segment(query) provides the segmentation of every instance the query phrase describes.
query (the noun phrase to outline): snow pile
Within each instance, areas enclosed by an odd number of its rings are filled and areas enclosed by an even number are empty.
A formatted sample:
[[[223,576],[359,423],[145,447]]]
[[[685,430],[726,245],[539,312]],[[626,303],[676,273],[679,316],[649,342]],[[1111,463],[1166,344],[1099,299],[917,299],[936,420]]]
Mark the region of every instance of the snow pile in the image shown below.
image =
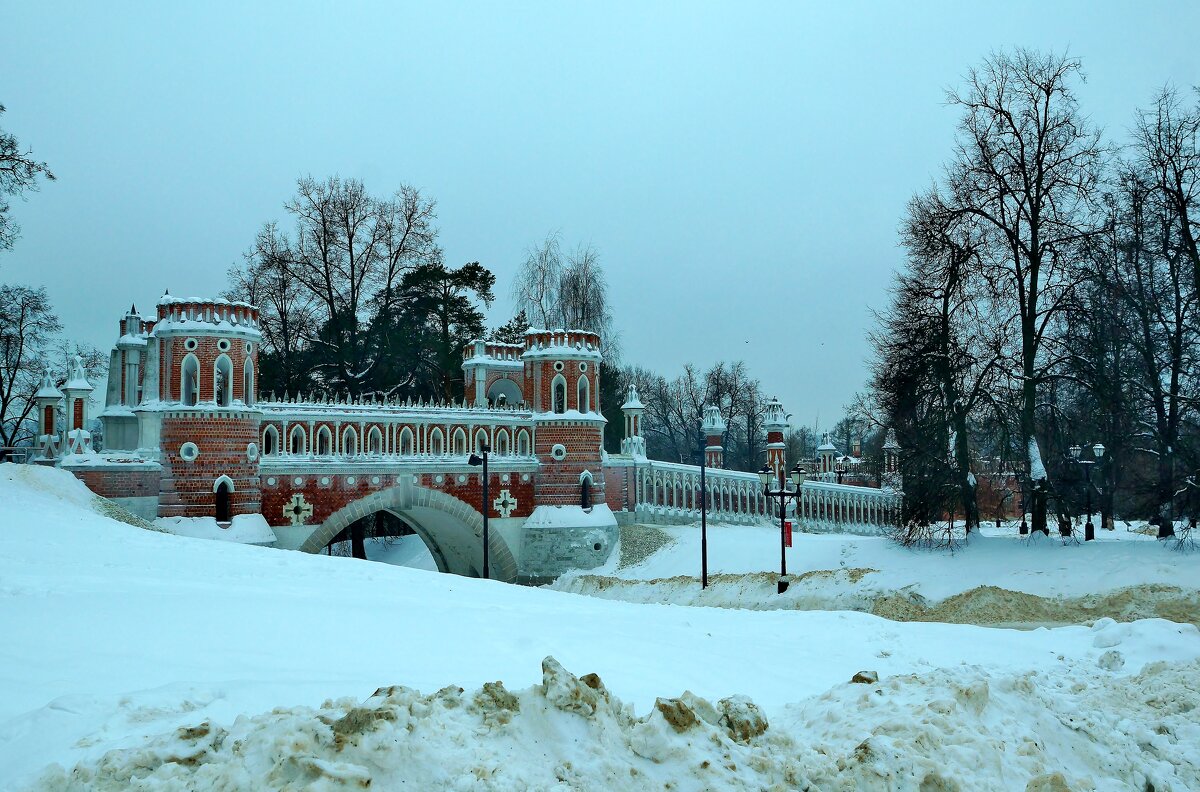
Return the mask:
[[[44,465],[0,463],[0,493],[7,491],[20,492],[20,498],[10,500],[0,497],[7,510],[3,517],[30,520],[40,518],[47,521],[63,516],[75,523],[88,522],[97,514],[135,527],[157,531],[161,530],[149,522],[132,514],[108,499],[96,495],[72,474]],[[11,524],[6,520],[0,523],[0,528],[7,528]]]
[[[649,713],[639,718],[592,673],[578,679],[552,658],[543,660],[543,683],[513,694],[500,682],[487,683],[469,695],[454,685],[427,696],[401,685],[381,688],[364,701],[327,701],[319,708],[289,707],[237,720],[227,728],[204,720],[66,769],[53,767],[32,788],[52,792],[71,790],[318,789],[604,789],[608,790],[813,789],[869,792],[900,789],[941,790],[1193,789],[1200,785],[1200,755],[1185,746],[1200,744],[1200,726],[1193,716],[1200,703],[1194,683],[1200,664],[1152,664],[1130,678],[1068,665],[1033,674],[992,674],[976,666],[882,679],[870,671],[769,719],[751,700],[736,695],[712,703],[687,691],[675,698],[658,698]],[[1121,642],[1110,623],[1097,628],[1096,643]]]
[[[200,517],[196,518],[178,517],[158,518],[154,524],[164,531],[176,535],[249,544],[272,544],[278,539],[262,514],[234,515],[229,528],[222,528],[214,517]]]

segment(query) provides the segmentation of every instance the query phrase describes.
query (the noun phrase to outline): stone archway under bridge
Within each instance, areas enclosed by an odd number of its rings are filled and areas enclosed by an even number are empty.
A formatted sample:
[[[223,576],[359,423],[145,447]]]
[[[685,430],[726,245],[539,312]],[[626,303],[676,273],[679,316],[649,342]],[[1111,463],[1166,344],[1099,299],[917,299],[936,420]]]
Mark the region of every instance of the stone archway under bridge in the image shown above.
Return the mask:
[[[336,511],[308,536],[298,549],[310,553],[320,552],[330,541],[356,521],[381,511],[389,512],[409,525],[428,547],[440,571],[471,577],[482,577],[482,544],[483,522],[481,514],[457,498],[410,482],[402,482],[359,499]],[[492,579],[515,583],[518,571],[515,557],[501,533],[493,527],[489,534],[490,575]]]

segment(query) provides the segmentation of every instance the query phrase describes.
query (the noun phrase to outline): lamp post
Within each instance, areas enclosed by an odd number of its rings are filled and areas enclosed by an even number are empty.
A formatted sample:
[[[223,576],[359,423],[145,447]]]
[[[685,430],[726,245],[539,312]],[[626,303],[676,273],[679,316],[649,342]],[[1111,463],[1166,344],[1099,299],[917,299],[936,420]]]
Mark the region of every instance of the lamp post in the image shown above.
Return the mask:
[[[483,526],[482,542],[483,546],[483,566],[482,575],[484,579],[490,579],[489,552],[489,504],[488,455],[490,451],[490,445],[486,443],[480,443],[480,450],[482,457],[472,452],[467,463],[472,466],[482,466],[482,504]]]
[[[1082,467],[1085,475],[1086,508],[1085,541],[1091,541],[1095,539],[1094,526],[1091,519],[1092,511],[1090,475],[1090,467],[1102,459],[1105,449],[1101,443],[1096,443],[1092,448],[1095,460],[1090,460],[1081,459],[1082,448],[1078,443],[1069,449],[1072,457],[1076,463]]]
[[[844,474],[846,473],[846,468],[839,462],[835,468],[836,482],[839,486],[842,484]]]
[[[780,567],[780,577],[777,587],[777,593],[782,594],[787,590],[789,584],[786,568],[786,506],[788,499],[794,499],[797,505],[797,517],[799,512],[801,489],[806,476],[806,470],[799,463],[789,472],[794,488],[793,492],[786,489],[787,480],[782,465],[780,467],[778,483],[780,488],[774,492],[770,489],[774,473],[766,464],[758,473],[765,497],[778,499],[780,516],[780,548],[781,552]]]

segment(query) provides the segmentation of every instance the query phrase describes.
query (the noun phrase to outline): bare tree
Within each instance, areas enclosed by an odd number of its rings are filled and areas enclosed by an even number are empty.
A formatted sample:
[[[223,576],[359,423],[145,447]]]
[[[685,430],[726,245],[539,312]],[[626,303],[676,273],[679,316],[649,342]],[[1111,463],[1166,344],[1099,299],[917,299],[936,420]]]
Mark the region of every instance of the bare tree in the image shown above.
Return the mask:
[[[1097,230],[1090,201],[1099,182],[1105,153],[1098,133],[1079,112],[1072,82],[1082,78],[1080,63],[1071,57],[1018,49],[1011,53],[996,53],[968,73],[965,89],[948,91],[948,101],[963,108],[954,158],[946,170],[950,205],[984,225],[996,240],[996,251],[984,260],[994,264],[988,274],[999,296],[1007,296],[1019,325],[1019,400],[1016,412],[1030,471],[1033,529],[1045,530],[1049,481],[1038,444],[1036,414],[1038,389],[1056,362],[1047,359],[1047,331],[1058,312],[1064,310],[1080,278],[1077,255],[1079,244]]]
[[[561,282],[564,266],[559,233],[550,233],[540,244],[527,249],[525,261],[521,264],[513,284],[512,296],[517,308],[524,311],[531,322],[539,324],[541,329],[552,329],[561,316],[558,298],[558,289]]]
[[[37,191],[39,185],[39,177],[54,181],[55,177],[46,164],[33,159],[31,150],[23,150],[15,136],[0,129],[0,250],[10,250],[19,234],[20,228],[9,214],[10,206],[5,196],[23,197],[27,192]],[[5,107],[0,104],[0,114],[5,113]]]
[[[0,446],[19,446],[31,442],[34,430],[34,398],[43,372],[50,363],[49,353],[60,323],[53,313],[45,289],[0,285]]]

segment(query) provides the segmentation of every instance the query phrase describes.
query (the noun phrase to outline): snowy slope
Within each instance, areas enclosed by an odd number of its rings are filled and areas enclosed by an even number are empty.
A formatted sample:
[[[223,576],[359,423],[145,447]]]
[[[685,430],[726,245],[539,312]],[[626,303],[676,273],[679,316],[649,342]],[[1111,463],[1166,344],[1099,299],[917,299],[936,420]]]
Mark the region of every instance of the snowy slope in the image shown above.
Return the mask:
[[[851,612],[763,612],[628,604],[364,562],[161,534],[121,524],[96,513],[90,495],[70,475],[47,469],[0,464],[0,734],[0,790],[31,782],[48,764],[83,765],[80,788],[129,788],[130,768],[160,766],[167,774],[192,772],[193,763],[138,761],[182,739],[175,729],[263,730],[267,764],[309,757],[291,780],[318,778],[328,788],[354,787],[357,769],[341,780],[318,768],[334,760],[375,769],[383,789],[406,775],[405,757],[443,745],[447,786],[494,772],[517,740],[532,763],[542,738],[549,753],[524,782],[501,774],[494,788],[553,788],[558,765],[571,761],[574,788],[599,788],[607,777],[574,738],[597,726],[578,723],[579,713],[551,705],[546,717],[491,733],[478,712],[404,699],[405,717],[429,720],[427,728],[381,733],[385,745],[423,739],[389,757],[372,748],[375,765],[315,738],[311,747],[288,749],[297,733],[333,728],[319,719],[322,705],[342,713],[383,685],[400,684],[430,694],[450,684],[472,691],[496,679],[521,695],[530,715],[545,711],[541,662],[551,655],[575,673],[597,672],[613,696],[632,708],[628,718],[644,718],[658,698],[689,691],[712,702],[734,694],[749,695],[776,726],[750,743],[748,752],[796,763],[790,772],[815,773],[856,751],[854,745],[885,723],[833,701],[821,716],[832,753],[819,760],[809,755],[811,717],[821,694],[857,695],[863,685],[846,686],[858,670],[878,671],[883,686],[893,685],[912,728],[927,721],[927,685],[947,695],[949,679],[993,680],[1014,691],[1005,701],[1007,717],[1052,720],[1097,685],[1120,691],[1119,675],[1137,674],[1152,660],[1194,664],[1200,656],[1200,637],[1194,627],[1160,620],[1024,631],[929,623],[899,623]],[[687,738],[651,717],[643,728],[623,716],[615,726],[633,762],[637,745],[678,771],[667,776],[690,779],[701,762],[718,763],[730,748],[712,723]],[[963,789],[1016,789],[1058,760],[1047,754],[995,785],[962,775]],[[1150,735],[1164,716],[1131,699],[1111,716]],[[917,740],[905,762],[913,787],[939,763]],[[748,786],[789,773],[784,765],[764,765],[744,778]],[[113,749],[106,766],[124,768],[105,783],[90,769]],[[276,707],[298,708],[288,726],[269,725]],[[1160,760],[1132,746],[1139,773]],[[727,784],[731,772],[681,787]],[[1037,669],[1030,683],[1045,695],[1024,694],[1021,681]],[[215,773],[228,744],[210,748]],[[1158,768],[1161,779],[1196,771],[1183,769]],[[474,749],[463,746],[482,730],[488,733]],[[1104,768],[1088,766],[1088,778],[1104,778]],[[1195,690],[1177,693],[1195,706]],[[614,748],[606,768],[623,756]],[[956,772],[973,772],[965,759]],[[225,756],[230,769],[243,760]],[[680,749],[676,737],[695,743]]]

